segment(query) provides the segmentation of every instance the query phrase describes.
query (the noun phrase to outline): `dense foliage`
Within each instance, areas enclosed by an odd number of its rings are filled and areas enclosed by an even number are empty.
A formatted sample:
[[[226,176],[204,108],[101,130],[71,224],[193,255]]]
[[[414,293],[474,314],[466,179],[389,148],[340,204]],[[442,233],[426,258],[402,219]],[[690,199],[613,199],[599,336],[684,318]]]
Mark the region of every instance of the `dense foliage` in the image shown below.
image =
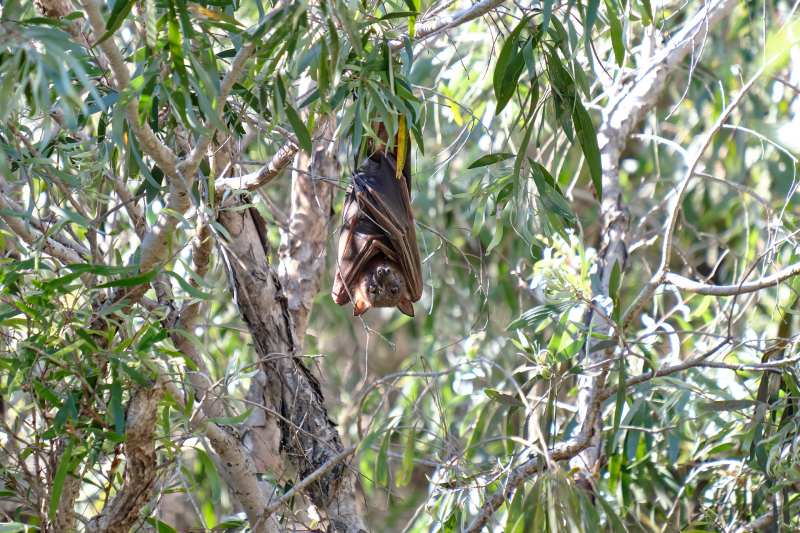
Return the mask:
[[[288,328],[300,339],[298,356],[319,379],[329,415],[347,446],[363,515],[372,531],[736,531],[768,527],[798,529],[798,411],[798,206],[797,202],[800,113],[800,25],[791,2],[715,2],[483,2],[461,6],[428,0],[264,2],[162,0],[4,1],[0,21],[0,527],[1,531],[114,529],[103,521],[126,488],[138,488],[127,528],[259,530],[211,431],[242,438],[260,408],[277,419],[247,392],[258,386],[255,332],[240,314],[228,243],[234,238],[218,215],[243,188],[265,221],[269,260],[291,303],[296,286],[312,286],[313,312]],[[387,309],[354,318],[328,296],[343,193],[379,122],[394,132],[402,120],[409,126],[414,178],[413,198],[426,290],[413,319]],[[293,238],[313,243],[315,235],[292,235],[298,176],[310,179],[327,260],[293,285],[285,261],[314,262],[286,244]],[[274,510],[280,528],[335,526],[313,495],[294,494]],[[266,498],[286,493],[304,478],[286,458],[259,458],[252,454]],[[222,402],[209,408],[206,392]]]

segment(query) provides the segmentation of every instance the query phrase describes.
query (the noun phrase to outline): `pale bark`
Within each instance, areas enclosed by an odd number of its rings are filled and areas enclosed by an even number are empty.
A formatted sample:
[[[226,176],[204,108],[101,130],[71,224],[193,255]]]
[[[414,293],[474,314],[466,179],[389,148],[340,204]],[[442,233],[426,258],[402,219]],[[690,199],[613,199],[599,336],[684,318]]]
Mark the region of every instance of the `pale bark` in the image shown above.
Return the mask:
[[[135,390],[132,394],[128,407],[124,450],[126,459],[124,481],[123,485],[117,493],[104,507],[101,513],[92,519],[87,525],[87,532],[127,533],[138,519],[140,511],[152,496],[152,488],[156,478],[157,470],[154,433],[159,404],[162,394],[162,387]]]
[[[700,44],[708,35],[708,30],[731,12],[738,3],[734,0],[718,0],[707,3],[673,38],[646,63],[638,68],[631,83],[624,86],[602,109],[602,118],[598,133],[598,143],[601,154],[603,197],[601,201],[602,242],[598,252],[597,264],[600,282],[592,298],[594,305],[609,310],[609,285],[614,266],[618,266],[620,273],[625,270],[628,221],[628,210],[622,199],[622,191],[619,180],[619,164],[622,152],[630,135],[648,111],[652,109],[665,86],[669,75],[678,69],[688,54],[698,50]],[[597,369],[592,373],[583,374],[579,379],[578,412],[577,418],[583,425],[591,413],[590,404],[597,393],[599,383],[604,381],[607,368],[601,361],[610,359],[608,350],[593,350],[594,346],[606,335],[612,334],[612,326],[608,320],[609,313],[591,312],[589,327],[593,334],[587,343],[585,366]],[[601,450],[601,418],[595,411],[594,430],[591,444],[569,464],[575,468],[579,479],[589,482],[596,470]]]
[[[296,169],[292,175],[291,196],[291,211],[288,229],[282,237],[279,273],[295,328],[295,336],[301,346],[313,302],[320,289],[320,281],[325,262],[326,245],[330,227],[334,186],[323,178],[338,177],[340,169],[335,152],[335,144],[331,139],[336,125],[331,118],[320,129],[321,140],[316,145],[311,158],[304,153],[298,154],[295,164]]]
[[[504,3],[504,0],[482,0],[469,7],[453,13],[447,13],[440,15],[429,17],[416,25],[414,40],[417,43],[435,37],[448,30],[481,17]],[[404,46],[403,41],[395,39],[389,42],[392,49],[398,50]]]
[[[328,418],[319,382],[300,360],[292,316],[280,280],[267,261],[268,251],[263,221],[246,196],[232,197],[224,204],[218,219],[232,239],[222,245],[235,299],[252,335],[253,343],[260,360],[260,367],[248,394],[248,402],[256,408],[247,423],[244,437],[259,471],[269,470],[281,474],[284,457],[288,459],[302,480],[313,473],[344,450],[334,423]],[[330,519],[332,531],[355,532],[366,529],[357,502],[354,475],[345,464],[337,464],[304,490],[311,500]]]
[[[299,149],[296,143],[289,141],[280,147],[277,152],[268,163],[258,170],[242,176],[219,179],[215,182],[217,192],[221,194],[227,189],[236,190],[244,190],[253,191],[266,184],[279,175],[292,161]]]
[[[251,456],[242,444],[240,435],[233,429],[218,425],[209,419],[200,411],[191,420],[193,428],[203,431],[217,454],[233,498],[244,510],[250,522],[251,529],[256,533],[277,533],[279,529],[275,521],[271,517],[263,518],[263,511],[269,501],[269,496],[262,489],[256,476],[257,471]],[[181,405],[185,405],[184,397],[180,390],[162,373],[159,379],[169,394]]]
[[[72,2],[69,0],[34,0],[34,3],[38,11],[47,17],[56,18],[61,18],[71,13],[73,10]]]
[[[664,281],[673,285],[684,291],[699,294],[719,296],[733,296],[758,291],[766,288],[773,287],[790,278],[800,274],[800,263],[795,263],[780,270],[774,274],[751,281],[743,281],[737,284],[723,285],[717,285],[699,282],[679,275],[674,273],[666,273],[664,277]]]

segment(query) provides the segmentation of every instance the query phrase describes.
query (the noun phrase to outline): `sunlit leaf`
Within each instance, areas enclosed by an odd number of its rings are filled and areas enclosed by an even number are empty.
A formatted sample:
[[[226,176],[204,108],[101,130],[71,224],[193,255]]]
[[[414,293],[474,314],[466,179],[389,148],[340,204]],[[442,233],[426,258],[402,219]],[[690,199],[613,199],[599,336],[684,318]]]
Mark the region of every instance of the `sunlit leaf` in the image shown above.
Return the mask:
[[[106,31],[95,44],[96,45],[110,38],[121,26],[130,12],[137,0],[117,0],[114,4],[113,8],[106,23]]]
[[[468,165],[467,168],[472,169],[490,165],[494,164],[498,162],[506,160],[515,156],[511,153],[496,153],[494,154],[489,154],[482,156]]]
[[[310,134],[307,127],[298,113],[287,101],[284,110],[301,147],[304,151],[310,154],[312,150],[312,142]]]

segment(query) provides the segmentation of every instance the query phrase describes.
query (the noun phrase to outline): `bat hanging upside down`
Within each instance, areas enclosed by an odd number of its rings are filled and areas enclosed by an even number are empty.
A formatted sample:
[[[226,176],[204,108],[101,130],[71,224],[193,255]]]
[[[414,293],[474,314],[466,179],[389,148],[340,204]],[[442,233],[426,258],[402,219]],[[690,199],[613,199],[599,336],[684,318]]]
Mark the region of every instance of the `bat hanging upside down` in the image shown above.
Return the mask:
[[[409,157],[404,157],[402,173],[397,172],[397,152],[388,155],[381,146],[371,154],[354,175],[345,200],[342,225],[338,245],[337,267],[331,296],[339,306],[353,300],[355,317],[374,307],[396,307],[406,315],[414,316],[413,302],[419,301],[422,294],[421,262],[416,241],[415,226],[410,199],[411,180]]]

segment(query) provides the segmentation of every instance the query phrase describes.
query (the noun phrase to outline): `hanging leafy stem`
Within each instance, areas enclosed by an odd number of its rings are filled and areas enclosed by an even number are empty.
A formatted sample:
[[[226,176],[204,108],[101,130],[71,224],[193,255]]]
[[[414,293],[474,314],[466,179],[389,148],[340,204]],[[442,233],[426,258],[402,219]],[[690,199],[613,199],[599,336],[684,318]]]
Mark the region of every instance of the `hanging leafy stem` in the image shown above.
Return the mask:
[[[349,96],[353,98],[353,105],[346,107],[339,124],[339,131],[351,139],[353,152],[361,159],[365,155],[367,138],[377,139],[377,132],[373,131],[372,124],[377,121],[383,124],[388,132],[397,132],[407,127],[420,151],[424,153],[421,129],[424,117],[424,105],[414,93],[407,77],[413,56],[406,45],[398,54],[389,44],[387,35],[381,40],[372,39],[362,43],[363,55],[352,49],[344,66],[343,83],[333,96],[337,103]],[[400,152],[406,158],[411,146],[402,146]],[[389,149],[394,145],[394,135],[389,135]]]
[[[599,151],[595,127],[579,95],[579,86],[588,94],[580,69],[571,67],[572,63],[567,32],[558,20],[550,17],[550,13],[544,12],[539,15],[523,17],[505,39],[496,63],[493,78],[493,86],[496,103],[495,113],[502,113],[516,93],[521,101],[519,108],[526,111],[521,112],[519,122],[524,133],[516,157],[513,176],[516,183],[527,158],[526,154],[531,142],[536,142],[534,133],[543,126],[537,121],[539,100],[539,83],[550,88],[551,101],[557,123],[569,141],[577,140],[586,159],[592,184],[598,197],[602,196],[602,181]]]

